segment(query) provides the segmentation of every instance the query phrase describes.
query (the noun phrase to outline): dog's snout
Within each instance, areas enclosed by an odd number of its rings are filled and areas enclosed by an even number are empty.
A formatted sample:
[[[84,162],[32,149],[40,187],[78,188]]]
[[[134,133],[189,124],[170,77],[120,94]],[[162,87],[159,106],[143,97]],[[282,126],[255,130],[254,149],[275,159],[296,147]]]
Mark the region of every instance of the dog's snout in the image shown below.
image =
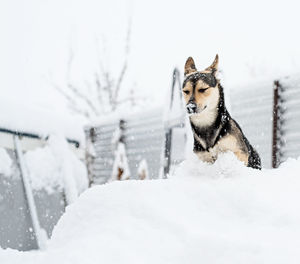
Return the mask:
[[[195,113],[197,107],[195,103],[188,103],[186,107],[187,107],[187,110],[189,114],[194,113]]]

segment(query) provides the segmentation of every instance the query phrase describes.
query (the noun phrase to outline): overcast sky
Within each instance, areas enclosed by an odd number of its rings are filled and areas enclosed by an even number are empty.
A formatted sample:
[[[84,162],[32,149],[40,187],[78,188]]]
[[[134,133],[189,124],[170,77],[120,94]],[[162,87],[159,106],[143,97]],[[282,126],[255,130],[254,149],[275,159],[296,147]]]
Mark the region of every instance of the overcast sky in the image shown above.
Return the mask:
[[[71,1],[57,0],[2,0],[0,4],[0,67],[1,71],[0,80],[2,95],[16,96],[29,102],[59,109],[64,109],[63,101],[48,83],[49,78],[61,84],[65,79],[70,48],[74,53],[74,63],[72,71],[73,82],[80,82],[91,78],[99,57],[114,75],[120,70],[124,57],[124,42],[130,19],[132,27],[130,46],[129,71],[124,84],[126,89],[134,87],[138,93],[151,97],[156,103],[163,102],[166,89],[170,86],[172,69],[176,66],[182,71],[187,56],[193,56],[199,69],[206,67],[212,62],[216,53],[220,55],[220,68],[223,72],[222,77],[226,88],[236,88],[245,83],[258,81],[262,79],[272,79],[295,72],[300,72],[300,40],[298,28],[300,24],[299,5],[296,1],[264,1],[260,0],[244,1],[171,1],[121,1],[113,0],[107,1],[95,0]]]

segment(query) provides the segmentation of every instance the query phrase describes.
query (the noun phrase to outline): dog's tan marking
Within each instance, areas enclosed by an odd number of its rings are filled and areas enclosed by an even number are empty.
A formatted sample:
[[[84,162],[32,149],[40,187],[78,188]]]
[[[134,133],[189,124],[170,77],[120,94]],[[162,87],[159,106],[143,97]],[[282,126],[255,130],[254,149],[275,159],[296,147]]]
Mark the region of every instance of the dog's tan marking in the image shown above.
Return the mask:
[[[194,61],[192,57],[189,57],[186,62],[185,66],[185,70],[184,74],[187,75],[193,73],[197,71]]]
[[[248,163],[248,156],[243,150],[239,141],[235,136],[231,135],[227,135],[227,136],[219,140],[217,147],[220,152],[225,152],[230,151],[234,153],[240,161],[244,162],[246,166]]]
[[[219,91],[217,87],[209,87],[206,83],[201,80],[199,80],[196,85],[195,94],[194,92],[195,102],[199,113],[194,114],[190,116],[190,119],[193,124],[199,127],[203,127],[211,125],[215,120],[217,115],[217,107],[219,100]],[[208,89],[203,92],[200,92],[199,89]],[[186,103],[188,102],[187,100]]]
[[[242,161],[247,167],[248,163],[249,155],[248,155],[241,151],[237,151],[239,152],[234,152],[234,153],[240,161]]]
[[[227,136],[220,139],[216,145],[212,148],[211,148],[207,151],[196,152],[196,154],[201,160],[210,163],[214,163],[218,156],[218,153],[223,153],[229,151],[233,152],[240,161],[242,161],[247,167],[248,161],[248,159],[249,155],[242,150],[238,141],[237,138],[232,135],[227,135]]]
[[[183,87],[183,91],[184,99],[186,103],[187,104],[193,94],[193,86],[191,82],[189,82],[191,81],[187,82],[185,86]],[[186,91],[190,92],[188,94],[184,92]]]
[[[187,105],[192,96],[194,96],[196,105],[197,105],[197,109],[198,113],[196,113],[190,116],[190,120],[197,126],[205,127],[211,125],[215,120],[217,113],[217,107],[219,100],[219,91],[217,87],[209,87],[203,80],[198,80],[196,84],[195,91],[193,91],[193,85],[191,82],[187,82],[183,88],[184,99]],[[199,91],[201,89],[208,89],[203,92]],[[184,93],[188,90],[188,94]]]
[[[212,151],[205,151],[201,152],[197,152],[196,154],[200,160],[201,160],[208,163],[214,163],[216,161],[217,157],[217,153],[213,153]]]

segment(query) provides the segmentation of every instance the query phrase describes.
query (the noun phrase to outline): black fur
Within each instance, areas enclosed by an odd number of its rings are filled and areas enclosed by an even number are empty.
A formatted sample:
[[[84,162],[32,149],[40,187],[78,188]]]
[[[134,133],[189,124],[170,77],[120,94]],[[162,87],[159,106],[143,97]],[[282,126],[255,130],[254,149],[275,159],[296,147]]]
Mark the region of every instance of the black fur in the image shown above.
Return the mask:
[[[195,84],[199,79],[203,80],[206,83],[211,87],[215,87],[217,85],[217,81],[213,73],[203,73],[197,72],[195,73],[190,75],[184,80],[183,87],[185,86],[186,82],[190,81]]]

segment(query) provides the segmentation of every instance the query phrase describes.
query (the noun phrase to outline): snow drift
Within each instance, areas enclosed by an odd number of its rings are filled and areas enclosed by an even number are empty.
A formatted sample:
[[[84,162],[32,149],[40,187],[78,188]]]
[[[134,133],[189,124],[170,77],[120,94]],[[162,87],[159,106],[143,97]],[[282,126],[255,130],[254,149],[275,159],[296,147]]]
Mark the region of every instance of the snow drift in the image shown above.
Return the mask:
[[[54,134],[48,138],[45,146],[37,148],[36,149],[27,151],[24,156],[29,173],[31,183],[31,187],[35,190],[39,190],[44,189],[49,194],[50,194],[56,191],[60,191],[64,190],[68,204],[74,202],[80,193],[81,193],[88,188],[88,180],[87,171],[85,165],[72,151],[63,136]]]
[[[300,160],[289,160],[278,169],[257,171],[243,166],[231,153],[219,157],[214,165],[204,164],[194,156],[182,163],[169,180],[133,181],[116,182],[94,187],[84,192],[76,202],[68,207],[55,229],[46,251],[22,253],[10,250],[0,251],[0,263],[7,263],[152,263],[299,263],[300,259],[300,212],[299,208],[300,190]]]

